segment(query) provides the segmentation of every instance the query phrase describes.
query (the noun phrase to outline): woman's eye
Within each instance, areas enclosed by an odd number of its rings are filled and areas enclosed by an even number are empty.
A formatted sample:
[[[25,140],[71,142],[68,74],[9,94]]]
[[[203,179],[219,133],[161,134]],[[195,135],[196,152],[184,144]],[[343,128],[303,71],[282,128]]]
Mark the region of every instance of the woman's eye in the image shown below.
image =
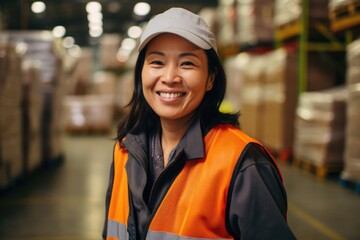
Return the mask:
[[[155,61],[151,61],[150,64],[155,65],[163,65],[163,63],[162,62],[158,60],[153,60]]]
[[[181,64],[183,66],[192,66],[196,65],[192,62],[190,61],[186,61]]]

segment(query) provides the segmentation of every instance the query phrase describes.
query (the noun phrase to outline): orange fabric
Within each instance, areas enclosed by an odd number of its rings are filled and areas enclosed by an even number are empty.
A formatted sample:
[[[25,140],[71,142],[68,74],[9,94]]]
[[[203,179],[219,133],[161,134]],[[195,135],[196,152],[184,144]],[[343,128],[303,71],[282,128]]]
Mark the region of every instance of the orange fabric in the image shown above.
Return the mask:
[[[108,220],[115,220],[126,225],[127,227],[127,222],[129,214],[128,191],[128,185],[127,176],[125,168],[125,164],[128,158],[127,152],[121,147],[121,150],[118,142],[115,147],[114,156],[114,169],[115,169],[112,193],[110,202]]]
[[[225,130],[221,127],[212,130],[205,138],[205,143],[206,159],[201,159],[188,161],[183,169],[170,188],[156,214],[150,226],[150,231],[170,232],[181,236],[215,238],[231,238],[226,229],[225,224],[225,215],[228,190],[231,179],[236,163],[244,148],[249,142],[254,140],[237,130],[228,128]],[[220,163],[226,160],[226,164]]]

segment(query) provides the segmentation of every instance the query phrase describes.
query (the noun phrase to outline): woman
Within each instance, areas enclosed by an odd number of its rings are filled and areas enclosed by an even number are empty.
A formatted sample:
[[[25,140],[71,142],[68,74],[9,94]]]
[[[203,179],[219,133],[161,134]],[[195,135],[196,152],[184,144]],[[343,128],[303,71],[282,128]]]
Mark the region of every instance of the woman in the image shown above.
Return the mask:
[[[239,130],[238,114],[227,114],[219,112],[219,106],[224,97],[226,80],[222,65],[217,54],[215,38],[202,18],[184,9],[172,8],[158,15],[149,22],[140,40],[139,54],[135,69],[135,90],[130,104],[131,110],[119,126],[117,141],[114,148],[114,158],[111,168],[110,181],[107,197],[107,213],[103,237],[109,239],[278,239],[296,239],[286,223],[287,199],[280,173],[274,161],[262,145]]]

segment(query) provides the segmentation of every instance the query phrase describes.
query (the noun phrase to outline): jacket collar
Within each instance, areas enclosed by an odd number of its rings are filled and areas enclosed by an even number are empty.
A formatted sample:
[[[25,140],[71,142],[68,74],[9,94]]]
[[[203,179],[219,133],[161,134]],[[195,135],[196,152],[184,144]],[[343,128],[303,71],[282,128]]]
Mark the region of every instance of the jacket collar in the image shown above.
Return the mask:
[[[203,158],[205,155],[204,145],[203,138],[202,130],[199,118],[196,118],[190,126],[181,140],[177,146],[175,151],[178,153],[182,151],[185,155],[185,158],[189,160],[194,159]],[[142,153],[148,153],[147,147],[148,145],[148,137],[149,133],[142,132],[138,134],[128,134],[125,140],[124,144],[128,152],[133,152],[135,155],[139,147],[143,150]]]

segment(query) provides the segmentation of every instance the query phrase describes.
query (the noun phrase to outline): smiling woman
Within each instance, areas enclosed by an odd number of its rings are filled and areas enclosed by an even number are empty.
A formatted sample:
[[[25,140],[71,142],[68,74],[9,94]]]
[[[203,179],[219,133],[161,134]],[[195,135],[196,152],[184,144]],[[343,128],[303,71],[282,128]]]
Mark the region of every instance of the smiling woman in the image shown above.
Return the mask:
[[[184,132],[188,128],[195,110],[202,100],[206,92],[212,88],[213,76],[209,75],[207,68],[208,65],[205,51],[185,39],[174,34],[162,34],[150,42],[147,48],[144,66],[142,72],[143,93],[147,102],[159,117],[162,124],[171,121],[178,126],[184,126]]]
[[[106,218],[103,237],[107,239],[225,239],[295,239],[286,221],[287,201],[281,175],[276,163],[261,143],[251,138],[239,129],[238,113],[222,113],[219,109],[224,97],[226,86],[226,77],[218,55],[216,41],[213,34],[202,18],[183,8],[172,8],[153,18],[144,30],[140,40],[139,53],[135,69],[134,91],[130,106],[130,111],[119,125],[106,201]]]

